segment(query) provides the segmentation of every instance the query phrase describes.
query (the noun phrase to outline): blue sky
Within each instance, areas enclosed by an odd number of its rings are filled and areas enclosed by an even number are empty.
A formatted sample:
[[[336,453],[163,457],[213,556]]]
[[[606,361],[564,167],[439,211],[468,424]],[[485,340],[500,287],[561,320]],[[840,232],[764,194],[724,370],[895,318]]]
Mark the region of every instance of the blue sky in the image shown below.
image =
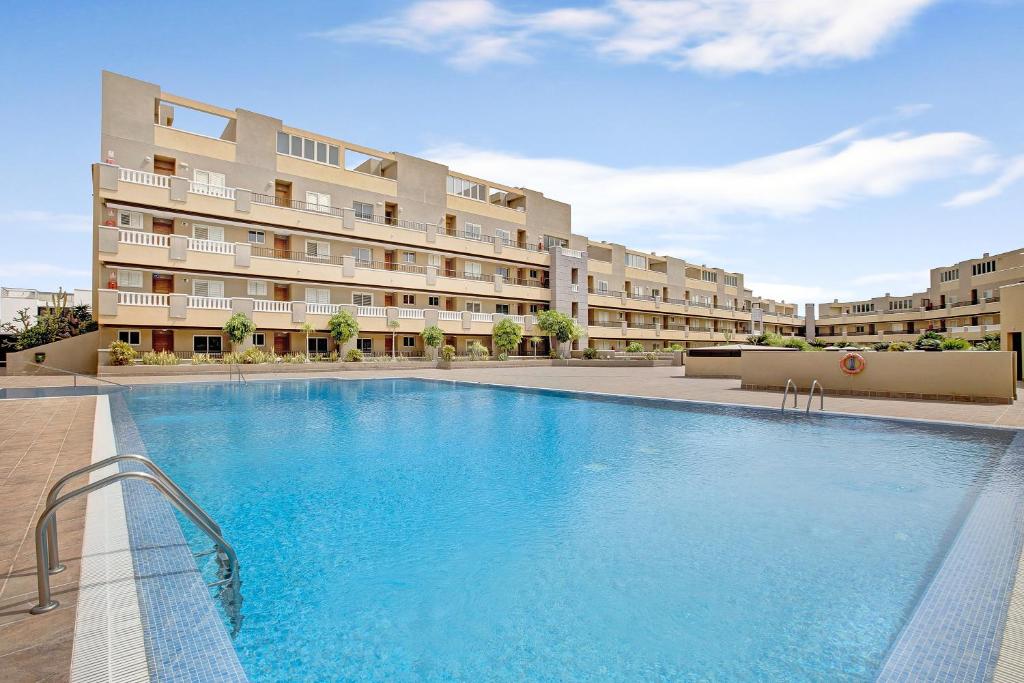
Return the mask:
[[[328,3],[176,3],[163,9],[149,3],[15,3],[5,13],[0,52],[8,68],[2,78],[6,162],[0,165],[0,284],[23,286],[89,285],[89,164],[99,159],[99,71],[108,69],[161,84],[168,91],[210,103],[268,113],[297,126],[375,147],[426,156],[468,173],[529,187],[573,204],[574,231],[745,273],[756,293],[801,302],[921,290],[928,267],[1024,245],[1024,2],[1007,0],[776,0],[635,0],[545,3],[457,0],[421,2]]]

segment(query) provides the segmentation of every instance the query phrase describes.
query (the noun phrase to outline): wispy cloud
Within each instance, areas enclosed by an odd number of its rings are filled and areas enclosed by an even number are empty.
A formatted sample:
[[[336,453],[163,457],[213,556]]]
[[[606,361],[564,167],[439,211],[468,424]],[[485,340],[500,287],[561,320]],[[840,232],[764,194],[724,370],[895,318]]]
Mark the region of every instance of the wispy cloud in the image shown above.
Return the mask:
[[[450,64],[470,70],[496,62],[530,62],[541,49],[555,45],[581,46],[607,58],[627,63],[650,62],[708,73],[769,72],[785,68],[804,68],[868,58],[886,41],[904,29],[918,13],[938,0],[860,0],[853,2],[802,0],[616,0],[585,7],[561,7],[537,13],[514,13],[489,0],[421,0],[394,15],[367,22],[341,26],[317,35],[340,42],[381,43],[444,56]]]
[[[975,190],[963,192],[957,195],[944,205],[958,208],[974,205],[996,197],[1000,195],[1011,186],[1024,178],[1024,156],[1018,156],[1005,163],[1000,174],[996,177],[994,181],[985,187]]]
[[[20,226],[34,232],[43,231],[70,233],[90,233],[90,217],[84,214],[60,213],[36,210],[12,210],[0,212],[0,226],[5,225]]]
[[[746,287],[752,289],[755,295],[788,302],[815,303],[830,301],[835,298],[844,299],[853,298],[853,293],[849,290],[838,289],[780,281],[768,278],[769,279],[748,279],[744,281]],[[802,315],[803,311],[797,311]]]

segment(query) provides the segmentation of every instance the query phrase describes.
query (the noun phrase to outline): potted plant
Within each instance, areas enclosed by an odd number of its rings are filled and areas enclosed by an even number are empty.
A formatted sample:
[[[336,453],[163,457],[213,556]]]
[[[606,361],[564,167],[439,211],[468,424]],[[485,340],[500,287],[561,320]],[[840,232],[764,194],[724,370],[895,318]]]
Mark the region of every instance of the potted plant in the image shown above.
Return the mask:
[[[241,350],[239,347],[256,332],[256,327],[254,323],[249,317],[242,313],[234,313],[223,326],[223,330],[228,336],[232,344],[232,349],[237,352]]]
[[[46,358],[46,352],[36,352],[34,355],[34,361],[39,364],[44,363]]]

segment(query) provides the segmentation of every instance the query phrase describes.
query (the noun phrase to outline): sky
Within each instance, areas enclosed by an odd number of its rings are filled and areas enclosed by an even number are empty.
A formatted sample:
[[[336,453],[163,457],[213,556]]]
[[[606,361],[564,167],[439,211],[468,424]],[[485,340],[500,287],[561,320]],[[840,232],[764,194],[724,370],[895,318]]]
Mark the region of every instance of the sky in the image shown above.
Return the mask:
[[[383,150],[419,155],[504,184],[529,187],[573,205],[573,232],[743,273],[756,294],[803,303],[922,291],[929,268],[1024,246],[1024,0],[625,0],[540,3],[473,0],[342,2],[66,3],[57,1],[8,6],[0,32],[3,146],[0,180],[0,285],[68,289],[90,285],[90,164],[99,161],[100,71],[107,69],[159,84],[169,92],[233,109],[242,108],[278,117],[291,125]]]

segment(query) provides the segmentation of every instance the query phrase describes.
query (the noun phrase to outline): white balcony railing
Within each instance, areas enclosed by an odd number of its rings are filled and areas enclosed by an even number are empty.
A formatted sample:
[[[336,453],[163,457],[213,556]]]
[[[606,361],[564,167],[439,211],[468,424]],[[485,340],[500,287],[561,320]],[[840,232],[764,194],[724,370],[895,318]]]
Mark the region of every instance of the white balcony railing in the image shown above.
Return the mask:
[[[580,292],[579,291],[579,284],[577,283],[571,283],[570,288],[571,292],[576,293]]]
[[[168,296],[165,294],[159,294],[143,292],[138,292],[118,291],[118,305],[145,306],[157,306],[164,307],[168,306]]]
[[[120,181],[162,188],[170,188],[170,176],[156,174],[154,173],[124,168],[119,168],[119,179]]]
[[[585,257],[585,252],[578,250],[571,249],[563,247],[561,248],[562,254],[568,256],[581,259]]]
[[[311,314],[332,315],[340,310],[340,305],[336,304],[307,303],[307,313]]]
[[[192,238],[188,238],[187,248],[192,251],[220,254],[235,254],[235,244],[227,242]]]
[[[287,301],[281,301],[257,299],[254,302],[254,311],[259,312],[270,312],[287,313],[291,311],[291,302]]]
[[[164,247],[168,247],[168,236],[163,234],[148,233],[140,230],[119,230],[119,242],[129,244],[133,244],[147,246]]]
[[[196,182],[194,181],[189,181],[189,192],[191,193],[233,200],[235,199],[235,188]]]
[[[461,320],[462,312],[458,311],[450,311],[442,310],[438,312],[439,320],[444,321],[454,321]]]
[[[478,313],[474,312],[471,316],[471,322],[492,322],[493,318],[492,314],[488,313]]]
[[[422,309],[400,308],[398,310],[398,315],[399,319],[424,319],[424,312]]]
[[[512,320],[512,321],[521,325],[525,324],[525,316],[521,315],[507,315],[508,319]]]
[[[362,306],[357,306],[357,316],[362,317],[386,317],[386,310],[384,307]]]
[[[231,299],[227,298],[217,297],[189,296],[187,302],[188,308],[222,310],[231,310]]]

